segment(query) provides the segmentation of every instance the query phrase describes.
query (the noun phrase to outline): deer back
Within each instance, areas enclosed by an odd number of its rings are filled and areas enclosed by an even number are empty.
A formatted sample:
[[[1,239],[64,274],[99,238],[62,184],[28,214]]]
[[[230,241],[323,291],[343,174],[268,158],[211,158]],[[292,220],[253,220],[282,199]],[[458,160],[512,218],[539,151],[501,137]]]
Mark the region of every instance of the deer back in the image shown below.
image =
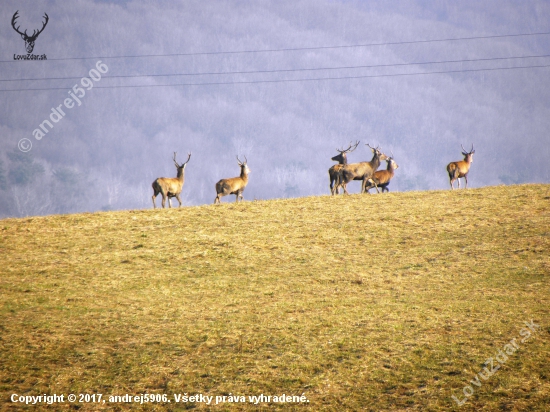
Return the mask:
[[[344,165],[343,166],[341,170],[345,173],[347,174],[351,174],[355,176],[361,175],[362,176],[367,169],[370,169],[370,165],[369,162],[360,162],[358,163],[352,163]]]
[[[232,193],[245,187],[248,182],[248,178],[244,178],[238,177],[229,178],[225,179],[221,179],[216,185],[216,189],[218,193],[225,191]]]
[[[160,187],[162,187],[164,193],[179,194],[183,186],[184,182],[183,178],[179,178],[160,178],[156,179],[155,183]]]

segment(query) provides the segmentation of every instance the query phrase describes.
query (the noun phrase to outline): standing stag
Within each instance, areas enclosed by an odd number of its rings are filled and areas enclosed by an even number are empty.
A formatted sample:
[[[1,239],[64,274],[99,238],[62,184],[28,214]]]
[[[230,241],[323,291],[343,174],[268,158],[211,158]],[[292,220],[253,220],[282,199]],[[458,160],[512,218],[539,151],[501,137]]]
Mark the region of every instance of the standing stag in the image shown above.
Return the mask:
[[[171,198],[175,196],[179,203],[180,208],[182,203],[180,197],[180,196],[184,183],[184,170],[191,157],[191,153],[188,153],[188,158],[186,162],[180,165],[176,162],[176,152],[174,152],[173,160],[177,170],[177,178],[166,178],[164,177],[158,178],[151,184],[154,191],[152,198],[154,208],[156,208],[155,200],[159,192],[162,196],[162,208],[165,208],[165,203],[167,197],[169,206],[171,209]]]
[[[466,152],[461,143],[462,153],[463,157],[464,155],[464,160],[455,162],[452,162],[447,165],[447,171],[449,175],[451,189],[454,189],[453,184],[455,180],[458,182],[458,188],[460,188],[460,178],[465,178],[465,188],[467,188],[467,177],[471,164],[473,161],[473,155],[475,152],[473,144],[470,152]]]
[[[334,165],[328,170],[330,182],[330,189],[332,195],[339,194],[338,185],[338,177],[339,173],[343,166],[343,165],[347,164],[347,153],[352,153],[357,147],[360,141],[356,141],[355,146],[350,142],[348,149],[336,149],[340,154],[331,158],[332,161],[337,161],[339,164]]]
[[[373,178],[372,177],[373,182],[368,184],[365,189],[367,193],[372,188],[376,186],[380,187],[383,194],[385,190],[389,192],[388,186],[391,180],[394,176],[395,170],[399,167],[393,158],[394,158],[393,152],[391,152],[391,157],[386,159],[387,163],[387,170],[380,170],[375,172]]]
[[[247,165],[247,160],[245,155],[245,162],[241,162],[237,156],[238,163],[241,169],[241,172],[239,177],[230,178],[226,179],[222,179],[216,183],[216,189],[217,195],[214,204],[221,203],[220,198],[227,195],[232,194],[236,194],[236,202],[238,202],[240,196],[242,202],[243,199],[242,191],[243,192],[248,182],[248,174],[251,172]]]
[[[374,148],[367,144],[373,153],[373,158],[368,162],[363,162],[344,165],[340,171],[338,185],[342,187],[345,194],[349,194],[347,191],[347,184],[353,180],[361,180],[362,182],[361,193],[364,193],[367,182],[375,183],[372,179],[373,175],[380,165],[380,162],[388,158],[385,154],[381,152],[379,147]],[[374,184],[378,192],[379,192],[378,187]]]

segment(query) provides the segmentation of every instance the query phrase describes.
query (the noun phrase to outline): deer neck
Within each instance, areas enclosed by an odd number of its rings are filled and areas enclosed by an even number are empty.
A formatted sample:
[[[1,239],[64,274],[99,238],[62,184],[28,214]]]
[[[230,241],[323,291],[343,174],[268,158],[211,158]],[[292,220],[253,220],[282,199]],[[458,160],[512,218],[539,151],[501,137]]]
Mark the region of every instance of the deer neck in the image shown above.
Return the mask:
[[[181,181],[185,180],[184,179],[184,167],[180,168],[178,168],[177,175],[177,177],[176,178]]]
[[[374,172],[375,171],[376,171],[380,165],[380,159],[377,154],[374,154],[374,155],[371,161],[370,162],[371,166]]]
[[[244,167],[241,168],[240,178],[245,182],[247,182],[248,178],[248,173],[247,175],[246,171]]]

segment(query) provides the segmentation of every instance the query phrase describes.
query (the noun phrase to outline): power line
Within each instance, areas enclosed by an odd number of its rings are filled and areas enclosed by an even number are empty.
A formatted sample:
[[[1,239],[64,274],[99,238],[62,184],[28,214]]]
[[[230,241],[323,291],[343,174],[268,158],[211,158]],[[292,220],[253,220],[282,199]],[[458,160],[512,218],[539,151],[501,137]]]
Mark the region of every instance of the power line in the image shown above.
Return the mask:
[[[147,54],[108,56],[80,57],[76,57],[56,58],[44,60],[44,62],[51,61],[84,60],[93,59],[118,59],[135,58],[158,57],[201,56],[212,55],[235,54],[266,53],[279,52],[302,51],[338,49],[368,47],[402,45],[456,41],[464,41],[486,39],[490,39],[531,36],[546,35],[550,34],[550,32],[540,32],[536,33],[528,33],[495,35],[451,38],[422,40],[388,42],[357,44],[351,45],[324,46],[269,49],[225,51],[199,52],[163,54]],[[11,63],[15,60],[8,60],[6,61],[0,61],[0,63]]]
[[[441,74],[462,73],[491,71],[522,69],[539,68],[548,68],[550,65],[542,65],[520,66],[500,68],[469,69],[429,72],[405,73],[372,75],[313,78],[291,79],[260,80],[254,81],[218,82],[192,83],[163,84],[137,85],[96,86],[94,89],[107,89],[130,88],[165,87],[192,86],[236,85],[245,84],[276,83],[306,82],[311,81],[339,80],[358,79],[411,76],[428,75]],[[0,92],[44,91],[53,90],[67,90],[67,87],[55,87],[53,88],[12,89],[6,89],[0,90]]]
[[[450,63],[463,63],[487,61],[515,60],[519,59],[540,58],[545,58],[550,57],[550,53],[543,55],[516,56],[508,57],[500,57],[473,59],[452,60],[420,62],[385,64],[350,66],[327,67],[311,68],[287,69],[260,70],[242,71],[220,72],[177,73],[167,74],[152,74],[130,75],[121,75],[103,76],[102,79],[121,78],[163,77],[188,76],[217,75],[223,75],[273,73],[298,72],[309,71],[339,70],[373,68],[386,67],[398,67],[418,65],[443,64]],[[0,79],[0,82],[31,81],[60,80],[80,79],[83,76],[71,76],[69,77],[33,78],[13,79]]]

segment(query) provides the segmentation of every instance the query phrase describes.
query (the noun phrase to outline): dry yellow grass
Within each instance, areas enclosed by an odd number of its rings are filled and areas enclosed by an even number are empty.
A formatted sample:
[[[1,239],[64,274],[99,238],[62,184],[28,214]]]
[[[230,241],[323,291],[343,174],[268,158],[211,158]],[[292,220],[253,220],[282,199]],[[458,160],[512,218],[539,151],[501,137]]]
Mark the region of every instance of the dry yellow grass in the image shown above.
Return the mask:
[[[263,409],[332,411],[355,410],[550,410],[550,185],[522,185],[453,191],[412,192],[377,195],[328,196],[161,210],[144,210],[0,220],[0,295],[0,392],[2,409],[22,410],[22,406],[8,401],[13,392],[21,395],[99,393],[103,396],[148,393],[166,393],[173,402],[154,406],[133,405],[133,410],[204,410],[203,403],[174,403],[173,394],[236,395],[305,395],[310,403],[262,404]],[[483,367],[484,362],[518,334],[530,319],[542,326],[490,379],[486,380],[460,408],[451,397],[464,398],[463,389]],[[78,404],[81,410],[127,410],[130,404]],[[213,406],[214,410],[259,410],[259,406],[246,403]],[[70,409],[67,402],[53,409]]]

